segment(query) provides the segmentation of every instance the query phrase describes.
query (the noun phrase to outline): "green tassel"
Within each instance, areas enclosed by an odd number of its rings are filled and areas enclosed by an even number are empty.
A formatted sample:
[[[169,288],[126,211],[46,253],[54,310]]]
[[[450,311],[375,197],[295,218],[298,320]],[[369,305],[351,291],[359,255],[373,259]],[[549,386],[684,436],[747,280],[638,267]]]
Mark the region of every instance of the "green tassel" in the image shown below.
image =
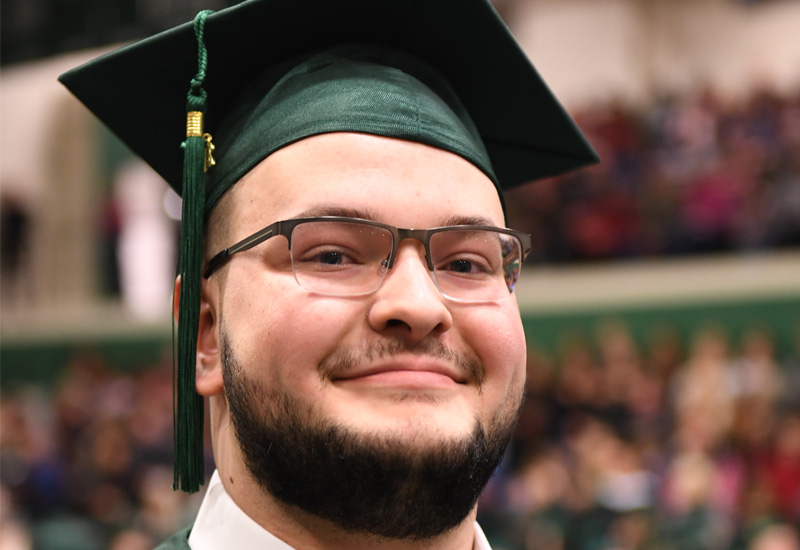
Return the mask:
[[[207,10],[199,13],[195,19],[194,28],[198,43],[198,73],[192,81],[187,100],[187,139],[183,142],[184,158],[182,196],[182,227],[179,271],[181,279],[179,303],[176,396],[174,436],[175,462],[173,489],[180,489],[190,493],[197,492],[204,481],[204,462],[203,441],[204,421],[204,400],[195,390],[195,367],[199,320],[203,238],[203,225],[205,202],[205,170],[207,166],[207,147],[211,147],[209,136],[203,134],[202,121],[206,108],[206,93],[203,87],[207,60],[203,36],[205,19],[212,12]]]

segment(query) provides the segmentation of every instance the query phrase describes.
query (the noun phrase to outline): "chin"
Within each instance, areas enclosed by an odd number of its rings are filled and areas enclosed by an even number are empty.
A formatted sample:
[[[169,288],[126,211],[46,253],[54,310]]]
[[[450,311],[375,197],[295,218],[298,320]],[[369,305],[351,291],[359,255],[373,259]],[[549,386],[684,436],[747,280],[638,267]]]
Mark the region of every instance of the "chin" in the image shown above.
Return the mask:
[[[320,416],[326,416],[334,423],[360,432],[393,435],[399,438],[429,438],[434,441],[445,439],[456,439],[470,436],[475,427],[477,414],[461,399],[443,399],[439,396],[418,392],[398,392],[393,400],[375,399],[364,402],[351,400],[327,415],[320,411]]]

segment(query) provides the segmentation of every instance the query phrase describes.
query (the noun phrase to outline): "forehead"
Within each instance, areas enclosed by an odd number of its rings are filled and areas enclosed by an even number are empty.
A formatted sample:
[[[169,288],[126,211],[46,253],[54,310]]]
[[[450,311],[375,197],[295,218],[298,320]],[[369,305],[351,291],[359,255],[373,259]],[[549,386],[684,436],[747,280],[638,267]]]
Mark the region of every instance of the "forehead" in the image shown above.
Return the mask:
[[[479,169],[458,155],[419,143],[371,135],[348,133],[332,133],[310,137],[283,148],[265,159],[235,185],[234,224],[238,231],[251,231],[278,220],[306,215],[317,215],[332,211],[353,211],[382,222],[403,227],[431,227],[448,224],[448,220],[461,217],[483,218],[493,225],[502,226],[504,217],[498,191],[489,178]]]

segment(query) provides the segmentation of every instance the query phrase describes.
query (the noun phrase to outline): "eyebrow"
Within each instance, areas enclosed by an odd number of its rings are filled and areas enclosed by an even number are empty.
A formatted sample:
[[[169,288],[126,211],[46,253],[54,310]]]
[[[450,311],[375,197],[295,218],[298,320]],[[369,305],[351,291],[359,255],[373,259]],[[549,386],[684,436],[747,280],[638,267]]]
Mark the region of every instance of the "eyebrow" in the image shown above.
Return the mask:
[[[369,209],[361,209],[333,206],[320,206],[307,209],[292,217],[292,219],[331,216],[357,218],[373,221],[382,222],[382,219],[373,211]]]
[[[323,206],[321,207],[313,207],[303,211],[293,217],[293,219],[329,216],[356,218],[385,223],[382,217],[372,210],[368,209],[360,209],[332,206]],[[442,227],[460,225],[473,225],[495,227],[499,227],[491,220],[482,216],[453,215],[446,219],[438,227]]]
[[[487,218],[482,216],[469,216],[455,215],[446,219],[443,226],[468,225],[488,226],[493,227],[498,227],[494,222]]]

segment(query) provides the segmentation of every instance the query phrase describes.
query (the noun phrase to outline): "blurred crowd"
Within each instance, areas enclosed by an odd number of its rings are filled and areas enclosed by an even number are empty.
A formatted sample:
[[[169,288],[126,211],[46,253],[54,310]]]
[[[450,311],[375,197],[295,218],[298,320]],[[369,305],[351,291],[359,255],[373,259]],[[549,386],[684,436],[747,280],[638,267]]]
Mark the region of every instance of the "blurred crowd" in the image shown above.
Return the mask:
[[[510,453],[481,500],[479,520],[498,550],[800,550],[800,348],[780,358],[769,332],[755,327],[732,343],[719,327],[698,330],[684,347],[670,331],[659,332],[647,343],[637,345],[624,325],[610,323],[589,340],[569,340],[555,357],[531,351],[528,367],[528,395]]]
[[[610,322],[589,339],[566,338],[563,347],[547,354],[531,349],[528,368],[528,395],[509,454],[482,497],[478,519],[497,550],[800,550],[800,348],[778,354],[768,331],[755,328],[731,342],[719,327],[695,332],[690,343],[665,330],[644,343],[636,343],[625,325]],[[192,521],[200,498],[172,491],[172,390],[170,361],[136,370],[120,370],[96,353],[76,352],[53,387],[18,385],[3,389],[0,440],[1,516],[0,545],[3,549],[144,550]],[[214,468],[209,453],[206,472]]]
[[[173,532],[191,523],[199,502],[183,493],[172,491],[173,416],[171,359],[160,365],[143,365],[142,370],[120,371],[98,354],[90,351],[76,351],[52,389],[38,385],[18,385],[11,391],[4,387],[0,404],[1,516],[0,548],[7,550],[35,549],[40,550],[149,550]]]
[[[737,104],[722,103],[710,90],[696,95],[662,98],[654,106],[640,112],[622,105],[577,112],[576,120],[603,160],[594,168],[513,190],[508,201],[511,226],[531,233],[535,241],[531,259],[549,262],[566,262],[616,258],[684,255],[722,251],[747,251],[800,245],[800,93],[789,99],[764,92]]]

